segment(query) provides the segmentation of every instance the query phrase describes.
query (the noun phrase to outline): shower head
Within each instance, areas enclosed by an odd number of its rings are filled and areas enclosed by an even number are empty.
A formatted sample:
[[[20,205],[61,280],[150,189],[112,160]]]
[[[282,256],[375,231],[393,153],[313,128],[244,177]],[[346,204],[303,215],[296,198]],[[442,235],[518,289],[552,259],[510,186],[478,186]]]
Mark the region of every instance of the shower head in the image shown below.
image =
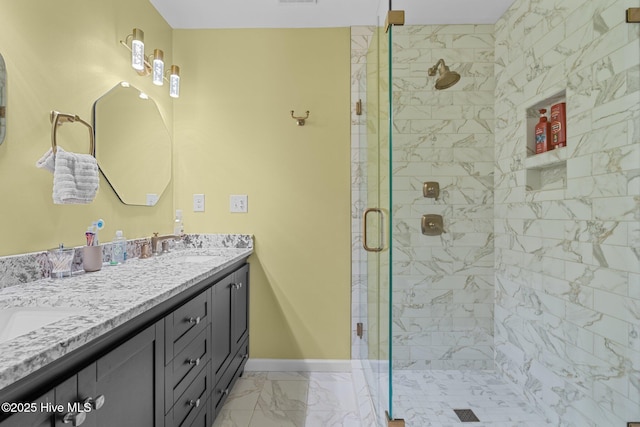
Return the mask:
[[[429,68],[428,73],[429,76],[436,76],[436,70],[439,74],[439,76],[436,80],[435,87],[438,90],[446,89],[452,86],[460,80],[460,75],[454,71],[450,71],[449,67],[445,65],[444,59],[439,59],[437,63],[433,67]]]

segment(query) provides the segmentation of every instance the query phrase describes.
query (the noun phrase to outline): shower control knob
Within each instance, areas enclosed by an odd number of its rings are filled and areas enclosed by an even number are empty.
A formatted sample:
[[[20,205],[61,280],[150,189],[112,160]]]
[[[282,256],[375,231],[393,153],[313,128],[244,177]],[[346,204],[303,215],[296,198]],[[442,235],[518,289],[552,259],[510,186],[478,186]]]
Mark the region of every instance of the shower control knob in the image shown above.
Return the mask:
[[[443,223],[443,219],[441,215],[436,215],[431,214],[427,215],[422,216],[421,224],[422,234],[429,236],[438,236],[445,233]]]

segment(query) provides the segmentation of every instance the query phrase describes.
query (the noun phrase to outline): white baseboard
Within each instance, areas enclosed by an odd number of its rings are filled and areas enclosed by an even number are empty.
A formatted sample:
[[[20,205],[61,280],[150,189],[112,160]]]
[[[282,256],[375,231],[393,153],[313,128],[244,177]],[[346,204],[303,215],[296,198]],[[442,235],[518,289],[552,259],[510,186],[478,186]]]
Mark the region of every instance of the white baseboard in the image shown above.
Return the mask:
[[[250,358],[245,365],[245,371],[287,372],[292,372],[296,371],[301,372],[351,372],[352,366],[352,360],[346,360],[310,359],[254,359]]]

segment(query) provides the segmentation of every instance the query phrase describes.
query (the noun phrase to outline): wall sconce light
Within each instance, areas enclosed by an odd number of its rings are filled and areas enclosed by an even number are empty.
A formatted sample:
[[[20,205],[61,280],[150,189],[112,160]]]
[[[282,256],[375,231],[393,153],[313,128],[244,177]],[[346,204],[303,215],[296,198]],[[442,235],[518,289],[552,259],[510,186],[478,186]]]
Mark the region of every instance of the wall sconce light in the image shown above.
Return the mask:
[[[162,86],[164,82],[164,62],[163,57],[164,55],[162,49],[155,49],[153,54],[152,69],[153,69],[152,74],[152,80],[155,85]]]
[[[169,81],[170,85],[169,92],[170,96],[174,98],[178,98],[180,89],[180,71],[179,66],[175,65],[171,65],[170,70],[170,74]]]
[[[152,82],[156,85],[163,86],[165,79],[169,84],[169,93],[172,98],[179,98],[180,82],[180,71],[178,65],[171,65],[169,72],[165,73],[164,52],[160,49],[154,49],[153,54],[148,57],[144,54],[144,32],[138,28],[134,28],[132,33],[127,36],[124,41],[119,41],[122,45],[131,51],[131,62],[132,66],[140,76],[152,75]],[[169,73],[169,79],[165,76]]]
[[[144,32],[137,28],[133,28],[132,34],[128,35],[125,41],[131,40],[131,64],[134,69],[138,71],[144,70],[144,61],[145,57],[144,52]]]

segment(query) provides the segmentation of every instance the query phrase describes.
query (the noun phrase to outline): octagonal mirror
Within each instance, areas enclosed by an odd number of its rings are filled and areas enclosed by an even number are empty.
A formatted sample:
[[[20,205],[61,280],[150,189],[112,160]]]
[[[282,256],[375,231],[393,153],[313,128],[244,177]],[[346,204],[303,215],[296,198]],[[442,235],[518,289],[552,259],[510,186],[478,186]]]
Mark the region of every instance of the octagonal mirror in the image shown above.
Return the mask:
[[[146,94],[125,82],[121,82],[94,103],[93,114],[96,148],[96,158],[101,171],[120,199],[125,205],[154,206],[171,181],[172,148],[170,135],[155,101]]]

